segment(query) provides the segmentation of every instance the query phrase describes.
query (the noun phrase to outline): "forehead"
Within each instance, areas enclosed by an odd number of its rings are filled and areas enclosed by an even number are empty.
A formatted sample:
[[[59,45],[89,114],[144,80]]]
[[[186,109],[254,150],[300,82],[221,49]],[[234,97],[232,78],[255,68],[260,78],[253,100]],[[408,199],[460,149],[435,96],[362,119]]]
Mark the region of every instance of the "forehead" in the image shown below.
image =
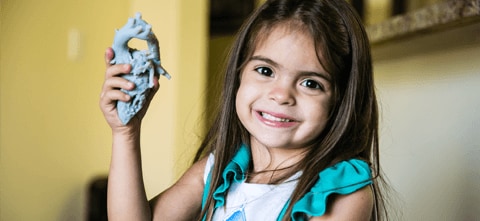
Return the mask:
[[[264,32],[262,31],[259,32],[253,52],[253,55],[259,53],[268,51],[274,54],[287,53],[291,53],[293,49],[299,49],[304,54],[311,54],[316,57],[317,52],[316,52],[313,40],[308,33],[301,29],[293,29],[287,26],[283,25],[277,25],[277,26],[270,28]]]
[[[265,24],[259,28],[254,37],[254,42],[252,50],[253,51],[258,47],[264,44],[267,39],[274,33],[278,35],[283,35],[296,34],[298,33],[303,35],[308,38],[313,40],[312,36],[306,25],[296,20],[288,20],[290,21],[285,21],[273,24]]]
[[[300,21],[295,19],[290,20],[282,21],[274,23],[265,23],[259,26],[255,32],[254,30],[250,39],[247,44],[246,53],[247,57],[243,57],[248,60],[248,57],[251,57],[255,51],[265,43],[265,41],[270,40],[273,33],[284,35],[287,34],[302,34],[305,38],[307,40],[311,42],[319,61],[323,64],[324,60],[323,51],[324,49],[318,38],[317,41],[311,31],[309,27],[304,23]]]
[[[253,41],[251,41],[251,45],[249,49],[249,57],[247,60],[253,56],[259,55],[259,53],[267,53],[275,58],[281,58],[282,55],[290,58],[283,61],[287,61],[300,60],[296,63],[301,64],[307,60],[301,60],[309,57],[308,61],[312,64],[315,63],[317,67],[319,66],[323,68],[323,59],[322,50],[319,43],[315,42],[314,38],[307,27],[303,24],[299,22],[285,22],[272,25],[265,25],[257,31]],[[289,56],[288,52],[296,53],[296,56],[293,55]],[[296,49],[300,48],[300,55]]]

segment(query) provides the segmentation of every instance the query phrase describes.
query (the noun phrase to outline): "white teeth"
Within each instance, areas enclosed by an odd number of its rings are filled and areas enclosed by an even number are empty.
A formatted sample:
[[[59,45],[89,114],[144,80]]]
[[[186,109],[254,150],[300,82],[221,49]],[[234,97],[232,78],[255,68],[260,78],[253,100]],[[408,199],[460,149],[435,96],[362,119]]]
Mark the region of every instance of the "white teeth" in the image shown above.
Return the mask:
[[[262,117],[268,120],[282,122],[289,122],[292,120],[282,118],[278,118],[266,113],[262,112],[261,113]]]

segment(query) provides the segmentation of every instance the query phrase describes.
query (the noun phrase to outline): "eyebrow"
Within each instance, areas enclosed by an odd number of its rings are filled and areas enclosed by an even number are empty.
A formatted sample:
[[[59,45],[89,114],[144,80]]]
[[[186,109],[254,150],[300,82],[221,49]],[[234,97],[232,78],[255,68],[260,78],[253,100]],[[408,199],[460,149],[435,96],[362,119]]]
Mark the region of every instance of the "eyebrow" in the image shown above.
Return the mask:
[[[332,81],[330,75],[327,73],[321,73],[309,71],[301,71],[300,74],[302,76],[311,76],[318,77],[322,78],[326,80],[330,83],[332,83]],[[256,55],[258,56],[253,56],[249,59],[250,61],[255,60],[257,60],[265,62],[277,68],[283,66],[278,63],[268,58],[261,56]]]

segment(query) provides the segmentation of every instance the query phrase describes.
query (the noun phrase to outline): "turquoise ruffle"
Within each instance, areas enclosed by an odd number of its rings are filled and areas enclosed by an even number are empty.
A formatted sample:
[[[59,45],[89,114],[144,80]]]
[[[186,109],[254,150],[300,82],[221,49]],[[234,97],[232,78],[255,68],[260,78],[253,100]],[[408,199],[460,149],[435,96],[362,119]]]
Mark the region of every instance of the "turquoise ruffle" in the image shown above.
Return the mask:
[[[349,159],[351,160],[342,161],[332,166],[325,169],[319,173],[319,179],[315,185],[292,207],[292,221],[303,221],[307,217],[322,216],[326,211],[328,197],[332,194],[341,194],[343,195],[352,193],[372,183],[371,171],[369,165],[364,161],[356,159]],[[223,183],[217,188],[213,194],[213,198],[215,201],[215,208],[221,207],[225,205],[225,196],[232,182],[241,182],[246,178],[245,175],[250,162],[250,149],[246,145],[242,145],[232,160],[227,166],[222,174]],[[208,187],[210,183],[210,175],[205,189],[203,200],[205,203],[208,192]],[[280,220],[284,216],[289,203],[288,201],[277,219]]]
[[[246,178],[245,176],[249,165],[250,159],[250,149],[246,145],[242,145],[230,163],[226,167],[222,175],[223,182],[215,191],[213,195],[213,199],[215,200],[215,208],[224,206],[225,202],[225,196],[232,182],[242,182]]]
[[[315,185],[293,206],[291,217],[293,221],[303,221],[305,217],[323,216],[326,211],[328,197],[332,194],[341,194],[343,195],[350,194],[372,183],[370,166],[364,161],[356,159],[351,159],[346,161],[342,161],[332,166],[325,169],[319,173],[319,179]],[[281,220],[285,213],[286,208],[288,207],[288,203],[287,203],[280,215],[278,220]]]

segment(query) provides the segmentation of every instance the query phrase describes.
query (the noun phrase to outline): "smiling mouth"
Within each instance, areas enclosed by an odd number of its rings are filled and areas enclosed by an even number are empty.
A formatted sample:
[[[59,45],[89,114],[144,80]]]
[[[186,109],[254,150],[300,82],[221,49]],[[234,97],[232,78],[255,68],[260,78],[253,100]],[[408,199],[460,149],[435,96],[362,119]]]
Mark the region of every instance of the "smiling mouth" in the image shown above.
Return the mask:
[[[271,121],[280,122],[293,122],[293,120],[284,118],[279,118],[269,114],[268,113],[260,112],[260,115],[264,118]]]

